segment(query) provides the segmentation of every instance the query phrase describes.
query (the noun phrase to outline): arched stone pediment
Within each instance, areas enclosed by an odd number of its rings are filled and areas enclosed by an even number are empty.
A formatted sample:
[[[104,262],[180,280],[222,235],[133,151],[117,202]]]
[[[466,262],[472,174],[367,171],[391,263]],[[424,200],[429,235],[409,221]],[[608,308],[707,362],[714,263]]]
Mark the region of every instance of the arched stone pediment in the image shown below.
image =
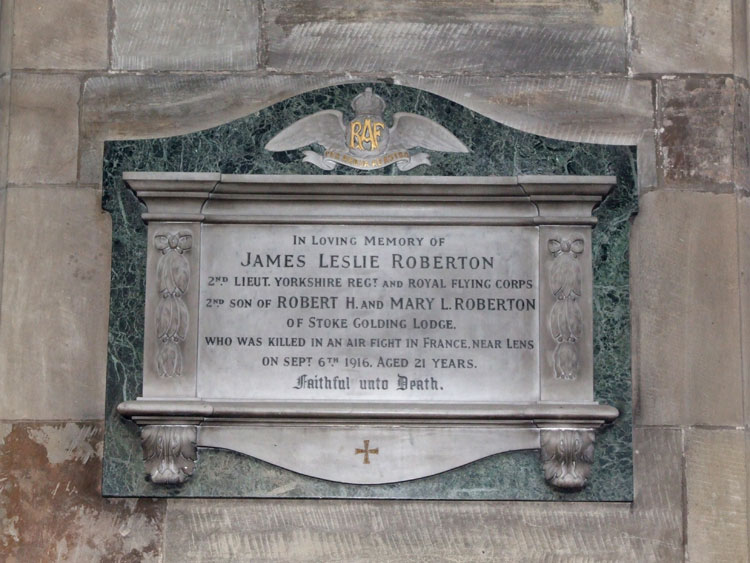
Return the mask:
[[[151,75],[119,75],[95,77],[87,81],[84,90],[83,134],[85,138],[99,140],[162,137],[186,133],[219,125],[267,107],[274,103],[321,87],[349,83],[380,81],[418,88],[454,101],[494,120],[526,132],[571,141],[629,145],[636,144],[646,131],[653,128],[651,89],[650,82],[623,78],[579,77],[542,78],[511,77],[493,78],[469,77],[426,77],[414,75],[391,76],[334,74],[325,76],[260,74],[245,75],[198,74],[192,75],[155,74]]]

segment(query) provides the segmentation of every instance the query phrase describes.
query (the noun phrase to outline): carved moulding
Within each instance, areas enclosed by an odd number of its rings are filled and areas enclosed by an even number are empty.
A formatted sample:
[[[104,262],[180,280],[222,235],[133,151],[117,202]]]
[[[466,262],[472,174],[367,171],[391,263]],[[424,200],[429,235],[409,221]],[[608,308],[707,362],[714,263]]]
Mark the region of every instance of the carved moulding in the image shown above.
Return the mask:
[[[596,223],[590,212],[615,182],[612,177],[514,177],[506,178],[237,176],[167,173],[132,173],[124,177],[149,208],[144,217],[153,236],[147,276],[147,322],[153,370],[144,368],[144,396],[118,405],[118,412],[141,426],[145,465],[154,483],[181,484],[191,476],[198,460],[197,448],[223,448],[243,453],[298,473],[342,483],[382,484],[426,477],[508,450],[540,449],[543,475],[551,486],[569,490],[584,487],[591,473],[595,430],[618,417],[618,410],[593,400],[590,228]],[[299,295],[277,289],[268,294],[258,282],[266,273],[250,257],[309,254],[307,265],[317,263],[319,249],[288,241],[313,238],[326,241],[371,236],[418,238],[455,244],[454,255],[491,252],[505,268],[511,260],[518,279],[533,281],[521,300],[520,289],[444,294],[445,299],[519,298],[521,309],[507,315],[482,315],[455,321],[455,337],[494,339],[521,332],[527,337],[506,344],[525,348],[516,352],[471,352],[481,368],[461,373],[424,366],[424,380],[441,379],[448,392],[437,386],[393,395],[398,373],[370,365],[367,372],[347,371],[339,364],[304,360],[314,349],[279,352],[283,347],[233,346],[226,337],[286,337],[349,336],[350,332],[293,333],[294,313],[267,312],[277,295]],[[356,395],[356,377],[391,377],[391,394]],[[302,385],[315,377],[340,381],[352,377],[352,386],[316,394]],[[281,353],[280,359],[302,358],[311,369],[284,369],[258,360]],[[393,290],[366,288],[356,295],[372,300],[387,299]],[[228,298],[239,299],[248,309],[227,310]],[[449,254],[451,250],[433,250],[425,243],[421,256]],[[412,293],[414,297],[439,299],[429,288]],[[346,307],[330,308],[329,316],[346,316]],[[524,353],[518,369],[506,363]],[[422,336],[405,330],[390,337]],[[406,357],[411,351],[401,348],[392,353]],[[350,270],[346,278],[367,279]],[[250,306],[265,297],[263,308]],[[536,346],[524,347],[530,337]],[[482,376],[487,385],[474,384]]]

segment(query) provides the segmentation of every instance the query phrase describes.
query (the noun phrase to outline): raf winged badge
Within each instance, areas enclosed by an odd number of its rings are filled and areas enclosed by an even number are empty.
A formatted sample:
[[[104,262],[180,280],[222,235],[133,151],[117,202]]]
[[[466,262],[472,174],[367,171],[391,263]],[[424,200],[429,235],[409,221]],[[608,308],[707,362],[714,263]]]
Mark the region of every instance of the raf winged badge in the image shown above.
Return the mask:
[[[286,151],[314,144],[322,145],[325,149],[322,154],[311,150],[304,151],[303,161],[311,163],[325,170],[331,170],[340,164],[364,170],[381,168],[395,163],[400,170],[405,171],[424,164],[430,164],[429,157],[426,153],[412,153],[408,150],[415,147],[444,152],[469,152],[466,146],[444,127],[425,117],[409,113],[394,113],[393,126],[388,128],[383,117],[386,102],[368,87],[364,92],[355,97],[351,105],[355,114],[353,119],[345,125],[343,113],[337,110],[324,110],[305,117],[285,128],[267,143],[265,149],[272,151]]]

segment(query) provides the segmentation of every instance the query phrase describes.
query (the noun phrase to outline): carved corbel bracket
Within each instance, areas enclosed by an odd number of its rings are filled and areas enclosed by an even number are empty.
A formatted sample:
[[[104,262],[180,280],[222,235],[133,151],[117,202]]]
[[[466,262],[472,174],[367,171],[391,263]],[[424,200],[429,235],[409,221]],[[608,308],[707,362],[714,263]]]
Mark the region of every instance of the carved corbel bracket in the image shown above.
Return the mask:
[[[571,429],[541,429],[541,455],[545,478],[547,482],[556,487],[570,490],[581,489],[586,485],[591,472],[591,467],[594,457],[595,431],[591,429],[569,428]]]
[[[149,425],[142,428],[141,435],[143,452],[146,469],[149,474],[153,483],[162,484],[180,484],[185,482],[193,473],[197,456],[196,448],[197,426],[157,425]]]

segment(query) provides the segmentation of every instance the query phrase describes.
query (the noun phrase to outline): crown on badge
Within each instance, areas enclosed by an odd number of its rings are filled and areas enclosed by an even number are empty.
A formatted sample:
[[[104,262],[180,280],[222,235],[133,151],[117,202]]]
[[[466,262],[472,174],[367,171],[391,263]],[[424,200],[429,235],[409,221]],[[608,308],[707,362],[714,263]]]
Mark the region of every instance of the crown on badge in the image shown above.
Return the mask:
[[[356,115],[381,115],[385,109],[386,103],[381,97],[373,93],[372,88],[368,87],[364,92],[356,96],[350,104]]]

